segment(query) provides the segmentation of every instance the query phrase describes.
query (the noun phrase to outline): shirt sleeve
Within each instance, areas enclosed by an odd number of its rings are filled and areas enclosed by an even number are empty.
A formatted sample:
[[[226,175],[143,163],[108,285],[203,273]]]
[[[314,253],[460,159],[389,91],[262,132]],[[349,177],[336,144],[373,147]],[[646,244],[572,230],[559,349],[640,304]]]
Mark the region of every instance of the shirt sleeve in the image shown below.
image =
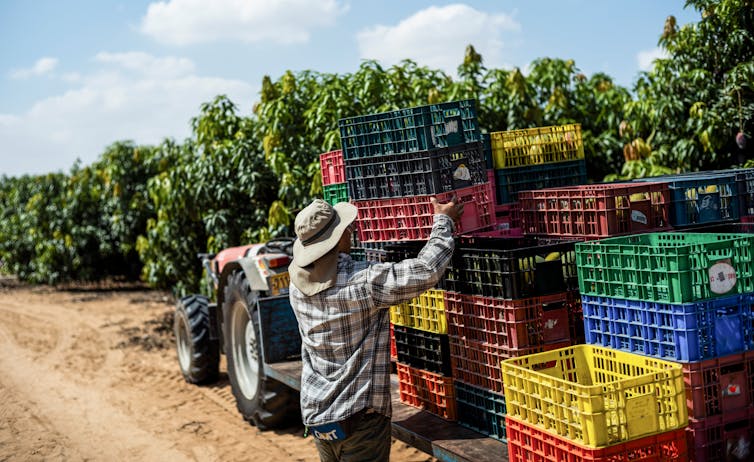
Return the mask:
[[[453,221],[445,214],[436,214],[430,236],[427,242],[415,259],[407,259],[397,263],[381,263],[370,266],[367,271],[366,283],[368,292],[371,296],[375,307],[384,308],[414,298],[437,284],[450,261],[455,245],[452,235],[453,231]]]

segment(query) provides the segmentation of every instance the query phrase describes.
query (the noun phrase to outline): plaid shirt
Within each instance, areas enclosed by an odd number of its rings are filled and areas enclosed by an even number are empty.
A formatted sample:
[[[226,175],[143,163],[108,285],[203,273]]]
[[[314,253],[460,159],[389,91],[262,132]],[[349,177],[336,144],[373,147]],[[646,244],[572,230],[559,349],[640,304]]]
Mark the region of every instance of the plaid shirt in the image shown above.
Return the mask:
[[[304,424],[310,426],[341,421],[361,410],[371,408],[384,415],[391,417],[389,338],[389,306],[410,300],[437,284],[449,262],[454,248],[452,219],[437,213],[429,240],[416,259],[410,259],[397,263],[374,263],[353,261],[348,254],[339,254],[337,282],[334,286],[310,297],[305,296],[292,283],[290,287],[290,301],[298,320],[302,341],[301,409]]]

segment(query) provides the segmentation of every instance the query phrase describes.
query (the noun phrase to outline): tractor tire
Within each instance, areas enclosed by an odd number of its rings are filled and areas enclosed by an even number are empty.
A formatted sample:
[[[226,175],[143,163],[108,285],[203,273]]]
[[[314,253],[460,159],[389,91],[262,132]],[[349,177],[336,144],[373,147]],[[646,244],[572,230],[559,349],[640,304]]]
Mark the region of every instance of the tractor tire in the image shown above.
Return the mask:
[[[174,331],[176,339],[176,346],[179,365],[184,378],[188,383],[197,384],[213,383],[218,378],[220,355],[218,341],[210,339],[210,327],[208,301],[207,297],[200,295],[190,295],[180,299],[176,307],[174,319]]]
[[[232,392],[236,400],[237,408],[245,419],[262,430],[284,427],[292,422],[299,412],[298,393],[283,383],[265,376],[261,348],[261,341],[257,301],[258,293],[251,290],[244,273],[239,271],[231,275],[225,288],[223,308],[223,325],[228,374]]]

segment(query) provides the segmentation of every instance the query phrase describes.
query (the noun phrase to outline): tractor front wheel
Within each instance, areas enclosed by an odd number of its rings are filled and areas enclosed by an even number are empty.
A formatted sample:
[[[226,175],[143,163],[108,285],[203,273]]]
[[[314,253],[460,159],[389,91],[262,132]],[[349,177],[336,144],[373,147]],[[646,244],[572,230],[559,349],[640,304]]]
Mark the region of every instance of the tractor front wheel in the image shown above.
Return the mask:
[[[228,374],[232,392],[236,400],[237,408],[245,419],[262,429],[283,427],[293,417],[294,409],[298,409],[298,399],[294,391],[284,384],[265,376],[261,352],[261,341],[258,317],[257,292],[251,290],[243,272],[239,271],[231,275],[224,292],[223,315],[224,343],[228,366]]]

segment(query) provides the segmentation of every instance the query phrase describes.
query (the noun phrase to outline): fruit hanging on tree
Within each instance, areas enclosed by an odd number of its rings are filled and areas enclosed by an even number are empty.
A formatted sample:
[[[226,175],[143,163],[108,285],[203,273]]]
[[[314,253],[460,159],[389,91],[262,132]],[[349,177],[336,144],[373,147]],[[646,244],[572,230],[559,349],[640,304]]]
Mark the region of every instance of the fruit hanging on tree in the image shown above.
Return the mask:
[[[736,143],[739,149],[744,150],[746,147],[746,135],[741,131],[739,131],[736,135]]]

